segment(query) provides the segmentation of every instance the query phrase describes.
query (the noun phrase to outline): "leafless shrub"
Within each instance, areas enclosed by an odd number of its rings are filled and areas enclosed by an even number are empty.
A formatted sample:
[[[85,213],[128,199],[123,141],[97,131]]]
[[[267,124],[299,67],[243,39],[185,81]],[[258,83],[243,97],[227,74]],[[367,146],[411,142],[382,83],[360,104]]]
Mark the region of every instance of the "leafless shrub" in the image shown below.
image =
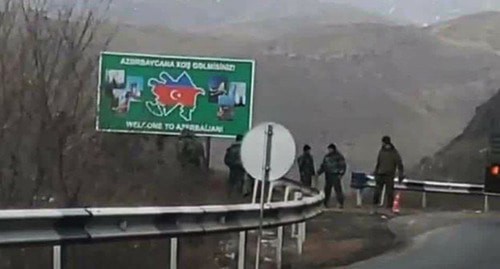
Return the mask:
[[[70,206],[76,204],[81,188],[83,178],[79,177],[77,171],[86,168],[89,158],[93,158],[99,152],[92,152],[92,144],[97,142],[92,130],[93,106],[97,78],[98,52],[105,49],[109,43],[111,35],[105,36],[100,30],[106,22],[104,17],[110,2],[102,0],[97,6],[95,1],[64,1],[56,5],[54,1],[44,0],[4,0],[0,15],[0,160],[0,200],[7,206],[19,201],[31,206],[36,205],[41,198],[54,197],[61,205]]]

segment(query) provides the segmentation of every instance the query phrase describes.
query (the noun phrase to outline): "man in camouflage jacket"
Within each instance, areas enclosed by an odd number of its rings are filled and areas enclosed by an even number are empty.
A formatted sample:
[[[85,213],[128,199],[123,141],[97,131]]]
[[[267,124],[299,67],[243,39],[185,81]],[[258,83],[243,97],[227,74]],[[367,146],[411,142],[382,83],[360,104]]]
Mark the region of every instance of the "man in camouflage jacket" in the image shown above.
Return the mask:
[[[303,154],[299,156],[297,160],[300,174],[300,179],[303,184],[309,187],[311,187],[312,183],[312,179],[316,174],[313,157],[310,152],[312,148],[308,145],[303,146]]]
[[[339,208],[343,208],[344,204],[344,196],[342,188],[341,179],[345,174],[346,170],[346,164],[345,159],[341,153],[339,152],[334,144],[330,144],[328,147],[328,152],[324,158],[319,170],[318,171],[318,177],[325,172],[325,186],[324,190],[325,196],[325,202],[324,200],[325,207],[328,207],[329,201],[331,196],[332,186],[334,187]]]
[[[246,173],[242,163],[241,156],[241,146],[242,136],[238,135],[235,142],[227,149],[225,154],[224,161],[229,170],[228,193],[229,197],[232,193],[241,194],[243,193],[243,185],[245,178]]]
[[[187,129],[182,130],[178,141],[176,146],[177,154],[177,158],[183,168],[187,166],[192,166],[204,169],[206,165],[206,161],[205,157],[204,148],[201,142],[199,142],[193,132]]]

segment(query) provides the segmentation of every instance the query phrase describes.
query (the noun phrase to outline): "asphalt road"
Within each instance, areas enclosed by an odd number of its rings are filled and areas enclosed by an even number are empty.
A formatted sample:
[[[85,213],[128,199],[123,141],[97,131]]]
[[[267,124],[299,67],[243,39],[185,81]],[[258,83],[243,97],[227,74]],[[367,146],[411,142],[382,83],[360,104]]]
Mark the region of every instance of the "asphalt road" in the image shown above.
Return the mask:
[[[500,268],[500,218],[491,217],[486,219],[469,220],[462,223],[437,229],[415,237],[407,248],[391,252],[386,254],[348,267],[359,269],[367,268],[374,269],[378,268],[389,269],[395,268],[415,269],[426,268],[424,269],[471,268],[477,269],[484,268]]]

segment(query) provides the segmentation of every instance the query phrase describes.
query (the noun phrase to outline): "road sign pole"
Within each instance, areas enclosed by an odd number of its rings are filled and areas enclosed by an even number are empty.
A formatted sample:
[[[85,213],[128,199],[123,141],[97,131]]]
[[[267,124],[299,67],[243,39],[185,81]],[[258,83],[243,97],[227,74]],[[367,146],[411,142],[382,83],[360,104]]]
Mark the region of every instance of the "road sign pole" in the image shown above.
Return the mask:
[[[258,183],[260,183],[260,192],[259,223],[255,262],[255,269],[260,267],[263,231],[264,206],[266,194],[266,183],[270,187],[268,199],[271,203],[272,195],[272,184],[268,183],[279,179],[286,175],[295,162],[296,146],[294,139],[290,132],[284,126],[271,122],[266,122],[259,125],[246,134],[243,140],[241,148],[241,156],[243,165],[246,171],[251,177],[255,179],[254,191],[252,199],[252,203],[258,204],[256,195],[259,190]]]
[[[263,169],[263,176],[261,182],[260,205],[260,210],[259,229],[256,254],[256,259],[255,268],[258,269],[260,265],[260,259],[261,245],[263,230],[263,221],[264,203],[265,189],[265,185],[269,180],[270,171],[271,167],[271,157],[272,145],[273,127],[270,123],[267,127],[266,132],[265,155]]]

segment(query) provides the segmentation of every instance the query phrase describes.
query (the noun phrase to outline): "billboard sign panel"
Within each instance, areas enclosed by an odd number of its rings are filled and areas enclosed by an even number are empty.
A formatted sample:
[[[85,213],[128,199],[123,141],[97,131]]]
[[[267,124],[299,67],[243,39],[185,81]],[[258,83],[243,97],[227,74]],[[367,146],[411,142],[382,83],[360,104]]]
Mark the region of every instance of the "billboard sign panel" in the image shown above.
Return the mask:
[[[200,136],[221,137],[233,137],[247,132],[252,124],[252,117],[255,65],[254,60],[152,55],[105,52],[101,54],[100,63],[96,127],[98,131],[126,133],[161,134],[175,135],[188,128]]]

